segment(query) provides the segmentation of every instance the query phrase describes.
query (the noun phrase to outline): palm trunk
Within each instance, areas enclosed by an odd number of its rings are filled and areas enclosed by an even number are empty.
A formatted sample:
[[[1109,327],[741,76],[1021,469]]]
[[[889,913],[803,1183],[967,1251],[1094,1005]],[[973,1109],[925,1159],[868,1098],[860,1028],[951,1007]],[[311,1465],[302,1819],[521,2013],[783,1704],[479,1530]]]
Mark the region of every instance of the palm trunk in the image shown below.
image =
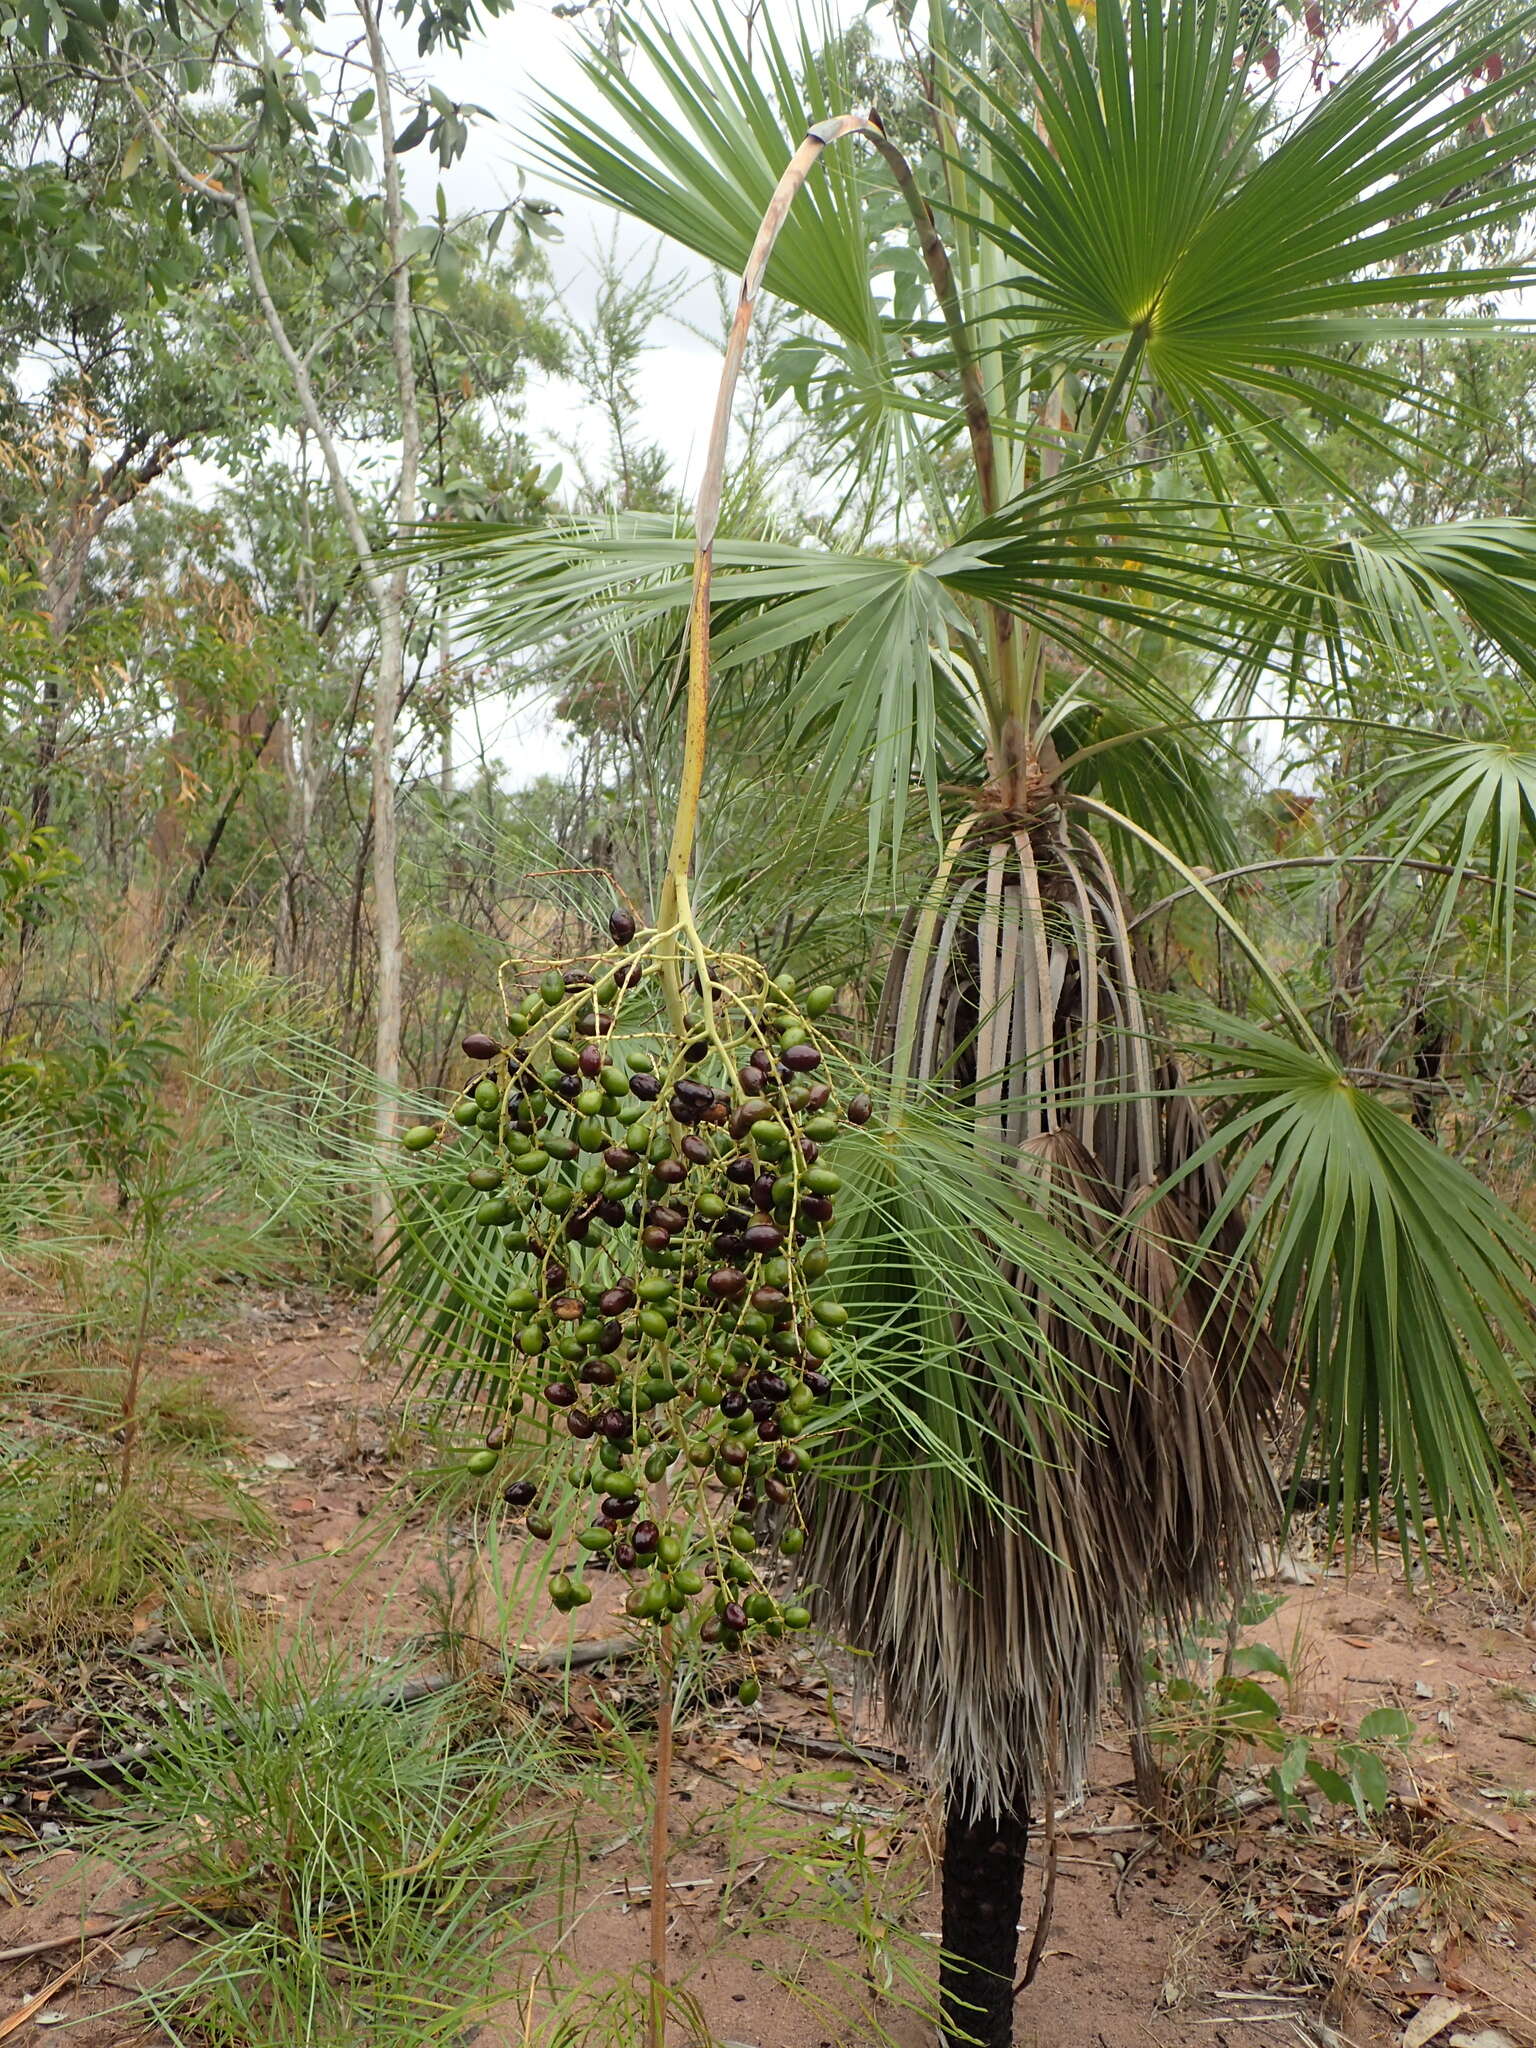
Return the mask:
[[[971,1814],[953,1799],[946,1805],[942,1879],[941,2035],[946,2048],[1012,2048],[1014,1987],[1029,1829],[1029,1814],[1017,1806],[1007,1812]]]

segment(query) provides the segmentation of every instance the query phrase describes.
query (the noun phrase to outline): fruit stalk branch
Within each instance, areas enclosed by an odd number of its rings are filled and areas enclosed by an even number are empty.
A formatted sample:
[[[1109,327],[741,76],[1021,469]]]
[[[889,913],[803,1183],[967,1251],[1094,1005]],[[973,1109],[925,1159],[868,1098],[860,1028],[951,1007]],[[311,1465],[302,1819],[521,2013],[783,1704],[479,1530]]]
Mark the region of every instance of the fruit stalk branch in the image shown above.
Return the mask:
[[[710,625],[713,549],[723,492],[725,457],[735,395],[755,306],[769,258],[790,207],[826,146],[846,136],[871,130],[870,116],[849,112],[812,126],[779,179],[763,217],[741,278],[736,309],[728,339],[696,509],[696,543],[693,563],[683,764],[673,830],[658,914],[660,930],[686,934],[699,969],[706,1012],[710,1009],[709,975],[689,903],[688,876],[696,833],[706,753],[710,664]],[[683,1022],[680,952],[675,935],[663,969],[672,1028],[680,1032]]]

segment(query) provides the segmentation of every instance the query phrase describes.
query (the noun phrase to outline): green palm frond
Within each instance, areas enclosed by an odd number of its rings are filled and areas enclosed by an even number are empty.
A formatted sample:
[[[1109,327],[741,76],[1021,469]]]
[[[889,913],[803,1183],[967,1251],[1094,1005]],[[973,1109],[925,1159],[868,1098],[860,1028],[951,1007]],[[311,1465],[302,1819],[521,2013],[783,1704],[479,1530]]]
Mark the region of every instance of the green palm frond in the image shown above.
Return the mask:
[[[1315,1049],[1299,1047],[1241,1019],[1201,1017],[1212,1038],[1197,1049],[1209,1072],[1203,1091],[1227,1104],[1225,1118],[1197,1159],[1233,1158],[1220,1221],[1250,1206],[1235,1256],[1263,1258],[1262,1308],[1301,1361],[1306,1446],[1322,1463],[1335,1513],[1347,1527],[1365,1506],[1375,1527],[1381,1493],[1391,1494],[1404,1538],[1423,1540],[1429,1515],[1446,1535],[1497,1530],[1500,1505],[1499,1464],[1492,1423],[1529,1433],[1531,1419],[1521,1383],[1536,1374],[1536,1236],[1466,1169]]]
[[[833,1271],[862,1336],[848,1391],[861,1444],[847,1471],[919,1480],[939,1527],[951,1536],[983,1502],[1007,1517],[1005,1503],[989,1500],[985,1462],[977,1462],[977,1445],[1002,1446],[1076,1414],[1078,1368],[1048,1332],[1073,1332],[1104,1347],[1134,1338],[1133,1304],[1110,1263],[1089,1249],[1096,1233],[1080,1228],[1091,1202],[1072,1203],[1039,1172],[1010,1182],[975,1145],[973,1114],[925,1088],[884,1109],[838,1156],[846,1184],[840,1202]],[[1028,1273],[1047,1313],[1022,1296],[1011,1274]]]
[[[1115,810],[1124,813],[1186,862],[1221,872],[1241,860],[1239,842],[1231,821],[1232,789],[1216,772],[1196,712],[1182,708],[1178,719],[1149,724],[1146,706],[1108,693],[1070,707],[1052,725],[1054,741],[1063,761],[1063,787],[1076,793],[1097,792]],[[1115,848],[1134,867],[1142,849],[1133,842]]]
[[[1530,121],[1470,123],[1462,86],[1481,56],[1506,45],[1513,24],[1491,8],[1447,10],[1367,60],[1277,139],[1263,133],[1240,59],[1243,13],[1190,0],[1101,0],[1091,26],[1063,0],[1042,9],[1042,48],[999,7],[984,16],[1008,71],[966,76],[990,126],[994,173],[971,177],[986,197],[965,219],[1019,268],[1006,289],[1008,329],[1051,357],[1081,369],[1138,360],[1182,412],[1240,434],[1269,435],[1316,469],[1321,459],[1286,422],[1299,397],[1321,419],[1379,443],[1389,401],[1406,394],[1402,379],[1363,345],[1407,330],[1379,309],[1448,305],[1518,282],[1515,273],[1445,260],[1440,251],[1518,218],[1529,206]],[[1476,104],[1491,114],[1533,76],[1530,64],[1510,68]]]
[[[810,124],[847,108],[830,97],[841,83],[800,26],[789,49],[766,16],[755,23],[750,50],[724,7],[704,16],[699,35],[681,36],[644,11],[626,18],[626,31],[645,63],[635,77],[595,46],[579,60],[598,103],[586,110],[552,96],[540,121],[539,157],[546,167],[586,196],[629,215],[730,272],[741,271],[782,168]],[[769,264],[769,289],[875,357],[885,353],[880,318],[870,287],[856,159],[833,153],[786,221]]]
[[[1489,877],[1491,907],[1506,962],[1514,960],[1516,910],[1521,888],[1522,857],[1536,833],[1536,755],[1501,742],[1479,740],[1434,741],[1387,762],[1382,780],[1401,786],[1401,793],[1372,827],[1372,846],[1393,845],[1398,857],[1385,872],[1382,885],[1400,870],[1401,862],[1439,853],[1451,869],[1430,940],[1438,943],[1454,911],[1460,882],[1474,870]]]
[[[627,16],[625,27],[644,64],[635,76],[609,54],[591,46],[579,61],[595,99],[590,108],[550,97],[540,116],[536,159],[563,184],[642,223],[731,273],[741,271],[782,166],[811,123],[850,109],[855,88],[842,72],[835,47],[818,47],[806,22],[796,20],[785,38],[765,14],[745,36],[733,14],[721,6],[701,11],[699,32],[684,36],[644,9]],[[866,218],[864,189],[869,173],[852,150],[829,152],[784,225],[768,267],[766,288],[831,331],[850,426],[858,419],[861,447],[876,457],[902,442],[905,372],[874,277],[878,240]]]
[[[1349,671],[1352,651],[1392,658],[1418,672],[1476,669],[1478,641],[1491,643],[1528,685],[1536,682],[1536,519],[1502,516],[1336,538],[1319,547],[1294,549],[1285,579],[1289,589],[1276,593],[1271,650],[1288,641],[1296,662],[1313,636],[1325,644],[1337,673]]]

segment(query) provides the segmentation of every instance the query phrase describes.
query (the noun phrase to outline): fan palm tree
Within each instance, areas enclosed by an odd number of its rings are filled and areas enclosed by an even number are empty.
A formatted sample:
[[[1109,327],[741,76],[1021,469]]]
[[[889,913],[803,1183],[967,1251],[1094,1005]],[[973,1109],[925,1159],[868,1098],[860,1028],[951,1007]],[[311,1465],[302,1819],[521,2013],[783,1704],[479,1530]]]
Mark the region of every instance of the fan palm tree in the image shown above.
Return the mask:
[[[954,1330],[857,1224],[895,1206],[944,1259],[911,1177],[881,1190],[875,1157],[851,1229],[846,1296],[881,1323],[890,1398],[862,1405],[857,1480],[823,1494],[813,1568],[945,1790],[943,2023],[952,2041],[1008,2042],[1029,1813],[1080,1775],[1107,1660],[1136,1688],[1144,1624],[1187,1618],[1244,1575],[1276,1497],[1266,1447],[1283,1401],[1345,1525],[1389,1495],[1401,1528],[1494,1529],[1500,1513],[1493,1417],[1522,1413],[1520,1373],[1536,1368],[1536,1242],[1490,1192],[1344,1071],[1308,1007],[1225,902],[1223,872],[1240,864],[1219,796],[1227,735],[1257,702],[1316,732],[1368,722],[1371,681],[1391,666],[1424,714],[1397,731],[1390,859],[1356,848],[1387,889],[1414,863],[1439,871],[1442,905],[1475,873],[1507,947],[1518,935],[1522,836],[1536,821],[1536,762],[1485,730],[1461,738],[1461,709],[1486,671],[1536,681],[1536,523],[1514,517],[1393,531],[1350,479],[1349,446],[1400,467],[1424,459],[1424,414],[1394,346],[1403,336],[1491,331],[1490,302],[1525,274],[1503,251],[1529,203],[1531,64],[1509,61],[1529,23],[1455,1],[1314,96],[1266,79],[1264,11],[1199,0],[1037,0],[1029,14],[935,3],[914,66],[930,138],[909,162],[875,114],[849,114],[837,56],[760,19],[753,47],[724,12],[692,41],[642,17],[631,72],[596,50],[585,59],[594,104],[545,103],[541,158],[564,181],[718,264],[747,268],[714,450],[759,282],[810,323],[778,362],[840,457],[820,482],[877,542],[849,548],[722,532],[712,484],[693,539],[642,516],[463,534],[451,543],[477,631],[508,646],[583,648],[693,614],[729,708],[734,679],[782,676],[799,765],[829,808],[866,804],[872,874],[925,816],[941,852],[893,947],[875,1032],[895,1125],[936,1089],[964,1108],[977,1166],[1044,1203],[1136,1308],[1098,1328],[1015,1253],[997,1268],[1020,1307],[1018,1368],[980,1341],[957,1399]],[[1255,975],[1256,1015],[1180,1018],[1147,986],[1121,880],[1161,862]]]

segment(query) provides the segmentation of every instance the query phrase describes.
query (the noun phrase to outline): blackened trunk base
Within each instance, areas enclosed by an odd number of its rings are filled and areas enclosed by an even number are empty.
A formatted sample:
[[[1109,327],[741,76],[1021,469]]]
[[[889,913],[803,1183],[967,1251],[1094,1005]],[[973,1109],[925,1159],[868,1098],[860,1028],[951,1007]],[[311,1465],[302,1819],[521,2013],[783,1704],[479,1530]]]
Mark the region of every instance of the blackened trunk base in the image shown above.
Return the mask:
[[[1016,1966],[1029,1824],[1027,1812],[966,1818],[954,1806],[946,1809],[942,1888],[941,2010],[944,2048],[1013,2048],[1013,1983]]]

